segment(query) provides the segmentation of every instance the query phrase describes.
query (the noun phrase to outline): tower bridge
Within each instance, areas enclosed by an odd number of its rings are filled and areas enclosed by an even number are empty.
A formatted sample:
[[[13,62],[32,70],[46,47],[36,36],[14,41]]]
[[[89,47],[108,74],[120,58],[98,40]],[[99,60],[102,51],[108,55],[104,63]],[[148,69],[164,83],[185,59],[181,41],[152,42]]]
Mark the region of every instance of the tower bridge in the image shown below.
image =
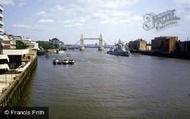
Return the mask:
[[[99,42],[99,46],[98,50],[101,51],[105,50],[104,49],[104,44],[102,36],[102,34],[99,34],[101,35],[97,38],[86,38],[82,35],[84,34],[81,34],[80,43],[80,49],[82,52],[85,48],[84,41],[87,40],[92,40],[93,41],[98,40]]]

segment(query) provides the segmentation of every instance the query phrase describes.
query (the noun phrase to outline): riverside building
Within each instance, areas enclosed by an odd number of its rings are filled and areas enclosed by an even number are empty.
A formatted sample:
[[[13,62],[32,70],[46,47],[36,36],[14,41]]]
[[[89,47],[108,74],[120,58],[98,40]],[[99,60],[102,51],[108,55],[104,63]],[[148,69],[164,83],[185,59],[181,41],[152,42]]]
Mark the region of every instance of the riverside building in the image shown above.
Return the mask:
[[[3,12],[4,10],[2,5],[0,3],[0,40],[4,39],[3,38],[3,31],[4,33],[3,24]]]

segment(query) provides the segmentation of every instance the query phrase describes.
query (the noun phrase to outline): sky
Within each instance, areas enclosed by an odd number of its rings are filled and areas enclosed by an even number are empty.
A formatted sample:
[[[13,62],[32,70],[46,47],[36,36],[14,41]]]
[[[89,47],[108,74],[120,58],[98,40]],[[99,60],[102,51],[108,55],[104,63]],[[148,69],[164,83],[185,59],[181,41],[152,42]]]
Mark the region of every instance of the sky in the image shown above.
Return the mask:
[[[0,0],[0,4],[4,5],[4,30],[8,33],[32,38],[34,40],[47,40],[56,37],[66,43],[77,43],[80,39],[82,33],[86,37],[99,37],[101,32],[105,42],[111,44],[117,42],[119,39],[126,42],[140,38],[150,41],[155,37],[160,36],[178,36],[180,40],[187,40],[187,37],[190,36],[190,0]],[[169,26],[163,29],[158,31],[154,29],[146,31],[142,27],[144,22],[142,17],[146,14],[151,13],[158,14],[172,9],[176,10],[176,15],[181,18],[176,25]]]

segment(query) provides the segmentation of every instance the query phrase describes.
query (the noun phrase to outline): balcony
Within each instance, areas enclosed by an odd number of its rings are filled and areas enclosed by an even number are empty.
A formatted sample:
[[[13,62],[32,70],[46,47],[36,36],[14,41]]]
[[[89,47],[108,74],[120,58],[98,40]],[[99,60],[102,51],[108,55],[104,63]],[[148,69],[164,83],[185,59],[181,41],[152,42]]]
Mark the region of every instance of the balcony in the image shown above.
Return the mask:
[[[3,14],[1,13],[0,12],[0,17],[3,18]]]
[[[0,35],[0,40],[4,38],[3,35]],[[1,31],[0,30],[0,32],[1,32]]]
[[[0,21],[0,26],[2,26],[4,24],[3,21]]]
[[[0,27],[0,32],[4,32],[3,28]],[[1,36],[1,35],[0,34],[0,36]]]
[[[2,5],[0,5],[0,10],[3,11],[4,11],[4,9]]]

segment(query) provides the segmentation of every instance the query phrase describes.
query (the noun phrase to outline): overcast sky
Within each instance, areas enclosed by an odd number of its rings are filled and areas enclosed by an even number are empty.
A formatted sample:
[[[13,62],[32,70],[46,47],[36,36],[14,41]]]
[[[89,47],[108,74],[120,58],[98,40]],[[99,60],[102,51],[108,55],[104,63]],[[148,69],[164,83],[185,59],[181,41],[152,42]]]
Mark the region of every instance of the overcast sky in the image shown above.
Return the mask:
[[[83,33],[85,37],[98,37],[101,32],[104,40],[108,43],[115,43],[119,39],[126,41],[134,40],[138,38],[143,38],[148,41],[152,39],[156,36],[170,35],[174,35],[178,36],[182,40],[186,40],[190,33],[190,0],[0,0],[0,3],[4,5],[4,28],[7,33],[11,33],[17,35],[28,36],[35,40],[47,40],[53,37],[57,37],[58,38],[66,43],[76,43],[80,39],[80,35]],[[145,31],[142,26],[143,24],[143,16],[148,13],[153,13],[157,14],[171,9],[176,9],[177,16],[181,18],[176,25],[165,28],[160,31],[153,29],[149,31]]]

